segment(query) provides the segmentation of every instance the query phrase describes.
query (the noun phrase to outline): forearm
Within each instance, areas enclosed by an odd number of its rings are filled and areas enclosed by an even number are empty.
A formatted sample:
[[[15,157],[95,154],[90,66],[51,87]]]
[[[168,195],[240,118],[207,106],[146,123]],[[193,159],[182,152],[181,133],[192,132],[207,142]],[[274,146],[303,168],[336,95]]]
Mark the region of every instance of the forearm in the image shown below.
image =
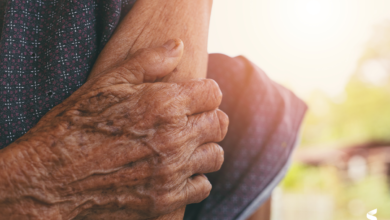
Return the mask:
[[[209,23],[212,4],[212,0],[201,0],[197,1],[181,0],[138,0],[130,12],[121,23],[100,55],[92,71],[91,75],[95,75],[109,68],[141,48],[157,46],[173,38],[180,38],[184,43],[184,54],[176,70],[162,80],[175,82],[193,78],[205,78],[206,74],[208,57],[207,50],[207,43]]]
[[[101,54],[94,67],[92,75],[99,73],[115,65],[126,58],[128,54],[132,54],[139,49],[151,46],[157,46],[172,38],[179,38],[184,42],[185,48],[182,59],[174,73],[162,79],[166,81],[180,81],[191,78],[201,78],[206,76],[207,58],[207,41],[208,25],[211,7],[211,1],[185,1],[139,0],[131,12],[127,15]],[[39,166],[45,161],[33,161],[42,157],[33,157],[37,154],[47,155],[51,152],[36,152],[42,150],[50,150],[50,147],[37,146],[31,147],[32,139],[22,143],[15,143],[0,152],[0,166],[2,170],[0,178],[0,213],[8,219],[34,219],[34,217],[45,216],[45,219],[50,219],[54,216],[60,215],[59,210],[55,206],[56,197],[47,202],[47,197],[40,199],[40,195],[47,192],[41,181],[35,181],[38,185],[34,185],[34,178],[40,178],[44,175],[39,176],[41,172]],[[164,217],[170,219],[180,218],[183,213],[174,213]],[[24,174],[35,174],[30,176]],[[45,170],[46,166],[41,168]]]
[[[184,44],[184,52],[182,58],[174,72],[159,80],[169,82],[176,82],[185,81],[189,79],[206,77],[208,60],[207,45],[209,24],[212,4],[212,0],[201,0],[197,1],[183,0],[138,0],[130,12],[123,20],[101,53],[91,73],[89,78],[99,74],[112,67],[136,51],[141,48],[158,46],[170,39],[177,38],[181,39]],[[185,207],[182,209],[167,215],[161,217],[158,219],[182,219]]]
[[[18,143],[14,143],[0,151],[0,214],[1,212],[0,219],[40,219],[43,215],[47,219],[55,219],[60,214],[47,203],[50,197],[50,193],[46,190],[42,180],[47,173],[46,169],[38,158],[39,151],[45,149],[43,146],[36,148],[31,145],[38,142],[32,141],[24,141],[22,137]]]
[[[198,174],[218,171],[223,161],[223,150],[216,143],[222,140],[227,131],[228,120],[225,114],[216,109],[221,102],[221,93],[214,81],[205,79],[178,83],[143,83],[139,79],[149,77],[141,76],[137,68],[143,69],[145,75],[162,77],[172,72],[180,61],[183,47],[179,45],[172,47],[168,44],[160,47],[141,50],[119,66],[99,77],[95,77],[86,83],[66,100],[44,116],[33,129],[0,152],[0,219],[141,219],[149,219],[162,215],[166,219],[175,219],[182,218],[183,212],[173,212],[188,204],[200,202],[208,196],[211,186],[206,177]]]

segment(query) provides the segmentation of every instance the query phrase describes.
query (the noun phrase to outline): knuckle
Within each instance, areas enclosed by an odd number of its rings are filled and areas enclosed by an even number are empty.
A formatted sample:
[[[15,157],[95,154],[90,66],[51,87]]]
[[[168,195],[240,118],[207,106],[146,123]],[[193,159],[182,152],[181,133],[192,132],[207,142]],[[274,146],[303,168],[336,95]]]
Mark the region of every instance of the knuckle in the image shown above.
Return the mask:
[[[207,180],[206,179],[206,184],[202,200],[206,199],[210,194],[211,190],[212,190],[212,186],[210,182]]]
[[[223,99],[222,98],[222,91],[221,91],[219,86],[217,82],[215,80],[211,79],[205,79],[205,81],[210,92],[214,99],[219,100]]]
[[[131,72],[129,68],[124,66],[125,65],[121,65],[121,66],[116,67],[112,72],[110,77],[121,78],[126,75],[129,75]]]
[[[224,151],[222,147],[217,144],[213,144],[216,157],[215,162],[215,171],[219,170],[221,167],[224,161]]]
[[[162,100],[175,100],[180,93],[182,88],[179,87],[181,86],[177,83],[166,83],[158,82],[160,83],[155,83],[157,88],[159,88],[158,94],[163,97],[165,97],[167,98]]]
[[[168,165],[170,166],[166,166],[160,169],[160,174],[162,177],[167,179],[168,182],[169,180],[169,176],[170,176],[177,172],[177,166],[173,165]]]
[[[94,85],[101,85],[105,86],[110,85],[115,85],[119,84],[128,83],[128,77],[130,74],[130,70],[129,70],[122,65],[116,67],[111,71],[98,79],[97,83]]]
[[[169,83],[158,82],[151,84],[151,90],[154,96],[156,96],[156,98],[153,98],[153,101],[157,103],[161,103],[161,104],[165,103],[167,99],[171,99],[175,97],[172,97],[172,95],[175,95],[176,89],[175,83]]]
[[[173,119],[174,116],[177,116],[182,115],[183,109],[180,107],[185,100],[183,100],[183,98],[180,93],[181,93],[181,88],[175,83],[154,83],[158,85],[153,85],[156,92],[153,93],[154,97],[152,97],[153,99],[154,104],[155,108],[155,112],[158,112],[158,114],[165,117],[169,117]]]
[[[204,81],[208,84],[210,88],[214,88],[219,90],[219,86],[217,82],[215,80],[211,79],[204,79]]]
[[[199,195],[197,199],[196,203],[200,202],[207,198],[210,194],[212,187],[211,183],[209,181],[205,176],[201,176],[202,180],[202,184],[197,195]]]
[[[203,147],[202,158],[206,158],[203,163],[199,163],[201,167],[202,165],[209,172],[213,172],[218,171],[221,167],[224,161],[224,150],[218,144],[214,143],[210,143]]]
[[[229,118],[227,114],[222,111],[218,109],[217,111],[218,119],[219,117],[220,132],[220,136],[218,142],[222,141],[225,137],[227,133],[228,129],[229,122]]]
[[[172,178],[177,176],[180,172],[181,167],[180,165],[175,163],[175,164],[164,166],[159,167],[155,175],[155,178],[158,183],[159,186],[160,184],[161,189],[168,189],[173,185],[175,185],[178,178]]]
[[[132,82],[137,81],[142,82],[144,77],[145,70],[144,69],[137,59],[134,59],[127,62],[122,65],[115,68],[113,72],[116,73],[119,83],[121,81],[127,80],[125,81],[127,82]]]

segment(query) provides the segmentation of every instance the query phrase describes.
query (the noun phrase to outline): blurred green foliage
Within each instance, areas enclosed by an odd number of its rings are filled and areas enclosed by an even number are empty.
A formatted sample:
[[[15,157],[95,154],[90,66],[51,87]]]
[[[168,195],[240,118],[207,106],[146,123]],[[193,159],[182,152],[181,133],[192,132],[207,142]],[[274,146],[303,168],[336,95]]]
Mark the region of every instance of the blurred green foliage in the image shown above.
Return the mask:
[[[339,182],[337,170],[331,167],[321,167],[321,168],[309,166],[301,164],[295,163],[290,169],[288,175],[284,179],[281,185],[285,190],[292,192],[302,192],[306,193],[315,192],[328,192],[331,190],[336,189],[332,186],[339,185]]]
[[[335,147],[376,140],[377,141],[390,141],[390,34],[390,24],[386,23],[377,27],[372,37],[367,44],[362,56],[358,63],[355,71],[345,88],[345,92],[335,97],[329,97],[320,92],[315,92],[306,100],[309,106],[309,110],[304,123],[302,137],[302,147],[318,146]]]
[[[283,189],[284,193],[298,193],[303,195],[324,194],[332,196],[334,203],[334,220],[348,220],[363,219],[367,212],[378,208],[378,214],[376,215],[380,220],[390,219],[390,192],[385,177],[381,176],[369,176],[362,180],[357,182],[353,182],[346,180],[338,170],[334,167],[329,166],[319,167],[312,167],[296,163],[292,165],[292,166],[289,172],[280,185]]]
[[[301,148],[314,147],[346,147],[360,143],[376,141],[390,141],[390,23],[385,23],[376,27],[373,35],[366,46],[354,72],[345,88],[344,93],[334,97],[330,97],[320,92],[315,92],[306,100],[309,106],[309,111],[304,122]],[[364,219],[367,212],[374,209],[378,209],[377,217],[382,220],[390,219],[390,195],[389,186],[385,176],[368,176],[363,180],[356,182],[349,181],[345,173],[332,166],[325,166],[315,167],[294,163],[286,177],[280,185],[285,193],[314,194],[324,194],[331,195],[334,200],[334,220],[341,220]]]

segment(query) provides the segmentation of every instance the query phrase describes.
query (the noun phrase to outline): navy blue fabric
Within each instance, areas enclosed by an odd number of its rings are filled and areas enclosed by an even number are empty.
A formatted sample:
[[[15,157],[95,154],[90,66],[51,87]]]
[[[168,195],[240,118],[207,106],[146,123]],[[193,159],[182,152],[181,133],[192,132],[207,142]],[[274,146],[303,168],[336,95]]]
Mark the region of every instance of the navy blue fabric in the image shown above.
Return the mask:
[[[280,172],[286,164],[290,157],[294,148],[302,119],[307,108],[305,104],[290,91],[269,79],[263,71],[244,57],[231,58],[221,54],[214,54],[209,57],[208,77],[214,79],[219,85],[223,94],[223,100],[220,107],[229,117],[230,121],[229,130],[226,137],[220,144],[225,152],[225,161],[220,171],[208,175],[209,179],[213,186],[210,196],[202,203],[188,206],[185,220],[196,219],[236,219],[255,200]]]
[[[52,108],[68,97],[84,83],[98,55],[108,40],[118,24],[122,13],[127,13],[135,2],[135,0],[80,0],[76,1],[68,0],[11,0],[6,6],[3,26],[0,43],[0,149],[5,147],[24,134],[38,122],[40,118]]]

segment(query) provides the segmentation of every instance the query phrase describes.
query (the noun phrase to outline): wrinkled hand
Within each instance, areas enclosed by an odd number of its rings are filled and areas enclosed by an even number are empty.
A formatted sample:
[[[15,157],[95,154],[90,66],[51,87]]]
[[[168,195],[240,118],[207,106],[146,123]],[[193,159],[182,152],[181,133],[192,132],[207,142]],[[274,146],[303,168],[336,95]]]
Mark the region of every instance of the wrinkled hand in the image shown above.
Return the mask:
[[[14,143],[0,152],[0,169],[4,171],[5,185],[0,186],[0,211],[6,219],[97,219],[147,219],[171,212],[187,204],[200,202],[208,196],[212,186],[203,173],[213,172],[219,169],[223,161],[223,149],[215,143],[221,141],[227,132],[228,118],[224,113],[217,109],[221,101],[221,93],[218,86],[214,81],[206,79],[177,83],[150,83],[172,72],[179,62],[184,47],[180,40],[170,41],[162,47],[145,49],[140,50],[115,68],[93,77],[70,97],[45,115],[35,127]]]

